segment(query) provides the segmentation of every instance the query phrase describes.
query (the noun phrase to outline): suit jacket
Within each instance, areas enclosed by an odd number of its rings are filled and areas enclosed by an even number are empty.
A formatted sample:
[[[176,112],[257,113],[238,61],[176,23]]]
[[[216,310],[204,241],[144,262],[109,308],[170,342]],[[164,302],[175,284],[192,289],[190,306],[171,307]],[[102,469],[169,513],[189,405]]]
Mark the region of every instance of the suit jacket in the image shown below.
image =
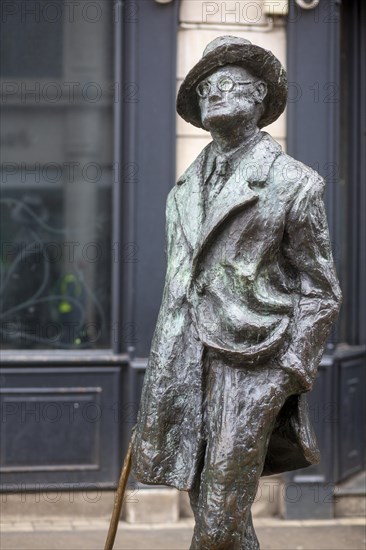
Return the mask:
[[[241,157],[234,173],[204,215],[203,186],[212,163],[213,143],[206,147],[168,195],[166,237],[167,269],[165,286],[144,384],[133,448],[133,469],[137,479],[145,483],[164,484],[187,490],[191,489],[200,456],[202,437],[202,358],[204,346],[214,348],[232,361],[233,367],[245,364],[260,367],[273,360],[296,380],[298,392],[286,402],[271,438],[263,474],[271,474],[303,467],[319,461],[319,454],[307,414],[303,393],[311,389],[331,323],[337,314],[341,297],[332,257],[322,196],[325,183],[315,171],[283,153],[280,146],[264,131],[262,139]]]

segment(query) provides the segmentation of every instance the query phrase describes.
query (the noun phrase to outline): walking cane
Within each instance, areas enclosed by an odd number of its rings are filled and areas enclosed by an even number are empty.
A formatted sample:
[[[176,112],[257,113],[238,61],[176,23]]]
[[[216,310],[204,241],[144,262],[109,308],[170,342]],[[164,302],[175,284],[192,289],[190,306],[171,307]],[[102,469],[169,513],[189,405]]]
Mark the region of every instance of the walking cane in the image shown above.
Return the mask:
[[[115,499],[112,515],[107,537],[105,544],[104,550],[113,550],[113,547],[118,527],[119,520],[125,491],[131,467],[132,445],[132,438],[131,438],[121,472],[116,496]]]

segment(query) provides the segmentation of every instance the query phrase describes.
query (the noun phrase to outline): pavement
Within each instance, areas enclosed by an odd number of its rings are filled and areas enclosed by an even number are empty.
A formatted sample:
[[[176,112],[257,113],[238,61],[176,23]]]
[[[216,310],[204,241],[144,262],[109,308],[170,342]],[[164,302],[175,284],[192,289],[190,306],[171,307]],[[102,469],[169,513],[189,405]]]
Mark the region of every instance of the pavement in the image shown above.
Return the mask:
[[[261,544],[261,550],[366,550],[366,523],[364,518],[344,518],[332,520],[315,520],[291,521],[272,518],[255,518],[254,522],[256,531]],[[108,529],[109,521],[105,519],[98,520],[86,519],[65,520],[56,518],[30,519],[25,518],[12,520],[8,518],[1,523],[0,542],[0,550],[103,550]],[[188,550],[193,530],[193,520],[181,520],[177,524],[162,525],[136,524],[120,523],[115,543],[114,550]]]

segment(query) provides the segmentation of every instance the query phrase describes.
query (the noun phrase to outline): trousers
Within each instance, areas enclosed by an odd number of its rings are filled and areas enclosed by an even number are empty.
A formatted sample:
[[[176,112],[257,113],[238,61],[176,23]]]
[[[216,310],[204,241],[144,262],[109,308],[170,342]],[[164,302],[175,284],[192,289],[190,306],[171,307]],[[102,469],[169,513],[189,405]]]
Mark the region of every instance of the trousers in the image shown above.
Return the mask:
[[[259,550],[259,543],[253,527],[251,515],[251,506],[255,498],[260,477],[263,470],[267,447],[279,413],[287,398],[296,391],[290,376],[270,362],[258,366],[248,365],[234,365],[216,351],[206,348],[203,361],[204,399],[202,409],[204,436],[200,465],[192,488],[189,492],[190,502],[195,518],[195,526],[190,550]]]

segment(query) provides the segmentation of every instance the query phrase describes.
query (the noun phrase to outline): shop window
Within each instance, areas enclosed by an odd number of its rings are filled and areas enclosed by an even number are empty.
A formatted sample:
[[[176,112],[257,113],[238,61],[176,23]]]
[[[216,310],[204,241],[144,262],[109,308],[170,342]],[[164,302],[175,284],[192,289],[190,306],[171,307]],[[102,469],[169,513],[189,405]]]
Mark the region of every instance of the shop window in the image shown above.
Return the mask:
[[[1,185],[0,208],[1,225],[0,290],[1,309],[0,338],[3,349],[98,349],[110,347],[112,219],[111,213],[113,174],[113,1],[80,1],[73,4],[59,0],[52,3],[26,0],[5,3],[2,14],[1,91],[2,113],[1,136]]]

